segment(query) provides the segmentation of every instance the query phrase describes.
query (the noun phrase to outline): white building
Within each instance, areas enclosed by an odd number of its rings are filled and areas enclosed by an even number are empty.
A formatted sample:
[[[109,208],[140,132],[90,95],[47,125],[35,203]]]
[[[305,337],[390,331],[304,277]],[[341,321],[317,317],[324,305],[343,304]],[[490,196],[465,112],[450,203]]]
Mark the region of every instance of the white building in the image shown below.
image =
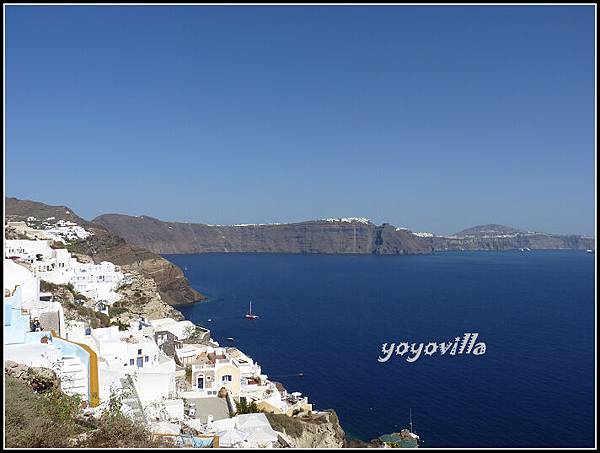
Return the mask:
[[[5,257],[19,259],[29,264],[40,279],[56,284],[64,284],[71,283],[76,291],[106,306],[111,305],[122,297],[116,291],[120,284],[125,281],[125,277],[118,266],[105,261],[98,264],[90,263],[80,263],[65,249],[55,249],[50,246],[51,241],[45,240],[6,240],[5,245]]]
[[[74,240],[84,239],[92,235],[92,233],[87,231],[76,223],[66,220],[57,220],[53,225],[48,226],[43,230],[45,234],[54,240],[65,243]],[[48,218],[47,220],[53,220],[53,218]]]
[[[76,344],[65,340],[47,331],[31,331],[31,313],[40,315],[48,312],[44,311],[38,307],[30,308],[37,303],[31,300],[32,289],[29,276],[19,283],[19,276],[25,276],[18,267],[23,267],[9,260],[5,260],[4,336],[4,359],[9,360],[32,367],[42,367],[51,369],[56,372],[61,382],[61,387],[64,392],[71,395],[80,395],[83,400],[96,404],[90,384],[92,382],[90,365],[92,358],[87,350]],[[53,303],[58,306],[60,314],[63,314],[61,304]],[[27,301],[22,297],[27,293]]]
[[[149,323],[156,331],[167,331],[172,333],[179,340],[183,340],[189,338],[190,334],[193,333],[196,327],[191,321],[187,320],[177,321],[171,318],[160,318],[162,319],[150,320]]]
[[[153,329],[142,322],[133,323],[128,330],[120,331],[117,326],[94,329],[86,329],[84,325],[76,323],[69,323],[68,339],[88,345],[98,356],[100,384],[100,399],[104,401],[109,397],[112,391],[121,387],[121,380],[131,375],[142,404],[149,404],[158,400],[173,398],[176,393],[175,376],[176,366],[174,360],[164,355],[153,340]]]
[[[61,304],[52,300],[51,294],[40,293],[40,279],[24,264],[20,264],[10,259],[4,259],[4,290],[10,294],[18,287],[20,288],[21,298],[20,306],[23,313],[30,317],[30,321],[40,321],[43,328],[54,330],[60,337],[66,333],[66,325],[64,317],[64,312]]]
[[[220,420],[216,420],[206,425],[205,431],[219,436],[219,445],[225,448],[271,448],[275,447],[281,434],[273,429],[264,413],[253,413],[251,414],[243,414],[230,418]]]
[[[71,266],[69,273],[69,281],[77,291],[93,299],[97,302],[101,302],[107,305],[111,305],[122,297],[116,291],[119,286],[124,280],[124,276],[119,267],[109,262],[104,261],[98,264],[90,263],[77,263]]]
[[[430,238],[436,236],[432,233],[428,232],[414,232],[413,234],[416,236],[424,238]]]
[[[80,327],[79,333],[72,330],[68,333],[70,339],[88,344],[98,355],[99,359],[113,369],[121,371],[123,375],[144,368],[152,368],[164,362],[158,359],[164,357],[152,337],[131,330],[121,331],[115,326],[93,329],[82,332]]]
[[[23,304],[28,304],[38,301],[40,292],[39,289],[40,284],[39,279],[33,272],[24,265],[16,263],[14,260],[4,258],[4,289],[12,292],[17,286],[21,286]]]
[[[50,246],[51,241],[47,240],[5,240],[5,258],[11,258],[20,260],[29,264],[37,275],[44,280],[59,284],[66,284],[69,280],[69,272],[74,260],[66,249],[55,249]]]

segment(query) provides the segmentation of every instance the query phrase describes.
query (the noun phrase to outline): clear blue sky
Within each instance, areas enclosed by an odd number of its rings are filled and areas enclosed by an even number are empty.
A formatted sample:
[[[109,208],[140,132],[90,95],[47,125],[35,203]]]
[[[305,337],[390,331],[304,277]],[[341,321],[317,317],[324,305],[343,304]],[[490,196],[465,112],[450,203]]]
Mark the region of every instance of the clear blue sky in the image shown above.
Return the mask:
[[[548,232],[594,234],[595,112],[594,7],[8,7],[6,11],[6,195],[69,206],[86,219],[108,212],[155,216],[162,219],[222,224],[280,222],[343,216],[362,216],[419,231],[450,233],[480,223],[500,223]]]

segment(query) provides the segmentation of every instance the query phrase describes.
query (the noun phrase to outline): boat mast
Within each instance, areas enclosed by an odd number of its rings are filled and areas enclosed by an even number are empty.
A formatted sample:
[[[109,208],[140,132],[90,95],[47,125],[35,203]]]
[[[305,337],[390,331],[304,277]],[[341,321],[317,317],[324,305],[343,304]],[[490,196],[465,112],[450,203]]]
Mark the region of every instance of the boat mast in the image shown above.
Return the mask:
[[[412,408],[410,408],[409,411],[409,416],[410,420],[409,424],[410,428],[410,432],[413,433],[413,429],[412,416]]]

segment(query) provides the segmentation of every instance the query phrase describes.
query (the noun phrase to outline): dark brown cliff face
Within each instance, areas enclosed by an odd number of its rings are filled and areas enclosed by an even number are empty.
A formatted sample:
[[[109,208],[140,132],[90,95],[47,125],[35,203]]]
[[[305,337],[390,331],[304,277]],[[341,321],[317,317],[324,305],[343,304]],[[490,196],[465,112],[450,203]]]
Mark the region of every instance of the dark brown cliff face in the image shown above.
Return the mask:
[[[156,284],[162,299],[169,304],[174,306],[193,303],[206,297],[191,288],[181,269],[155,253],[129,242],[98,224],[87,221],[77,216],[70,208],[63,206],[52,206],[32,201],[13,198],[5,198],[6,220],[24,221],[27,217],[32,216],[42,220],[51,217],[75,222],[94,234],[85,239],[73,242],[69,247],[70,250],[91,256],[95,262],[108,261],[120,266],[125,272],[136,271],[146,277],[152,278]]]
[[[431,251],[431,247],[419,238],[406,231],[398,231],[391,225],[380,226],[361,221],[313,221],[285,224],[234,226],[220,226],[171,222],[165,222],[145,216],[135,217],[112,214],[106,214],[93,220],[131,242],[161,254],[223,252],[317,253],[332,254],[346,253],[367,254],[399,254],[426,253]]]

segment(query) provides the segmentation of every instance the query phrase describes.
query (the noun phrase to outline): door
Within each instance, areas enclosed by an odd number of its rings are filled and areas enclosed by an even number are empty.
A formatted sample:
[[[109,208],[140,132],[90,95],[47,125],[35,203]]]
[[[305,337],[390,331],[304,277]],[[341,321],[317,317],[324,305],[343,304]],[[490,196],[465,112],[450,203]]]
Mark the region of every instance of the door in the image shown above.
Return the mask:
[[[143,357],[138,357],[137,360],[137,367],[139,368],[143,367]]]
[[[202,377],[198,377],[197,383],[198,389],[203,389],[204,387],[204,377],[200,376]]]

